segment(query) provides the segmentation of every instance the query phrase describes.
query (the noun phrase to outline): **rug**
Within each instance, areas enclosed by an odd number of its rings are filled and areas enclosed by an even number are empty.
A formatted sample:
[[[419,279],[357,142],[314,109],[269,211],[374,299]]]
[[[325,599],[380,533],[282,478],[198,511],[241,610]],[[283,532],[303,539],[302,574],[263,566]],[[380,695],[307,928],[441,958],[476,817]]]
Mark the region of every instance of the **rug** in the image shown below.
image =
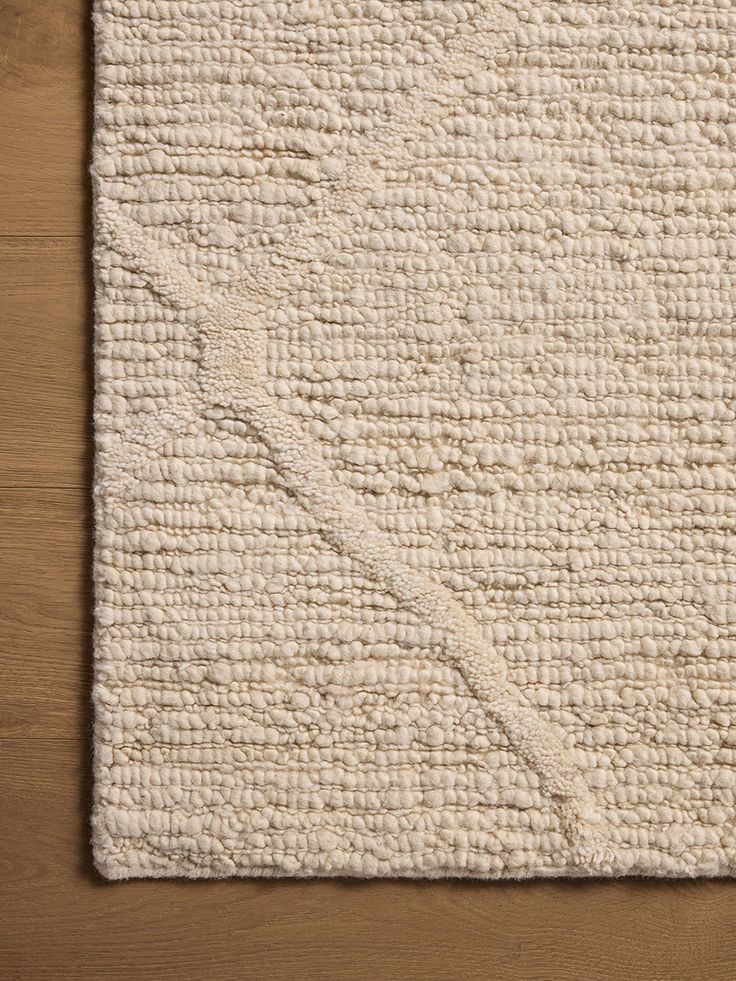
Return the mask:
[[[105,877],[343,876],[482,877],[733,875],[736,729],[736,327],[736,9],[720,2],[472,0],[146,0],[95,0],[96,79],[93,165],[96,299],[95,779],[93,841],[96,865]]]

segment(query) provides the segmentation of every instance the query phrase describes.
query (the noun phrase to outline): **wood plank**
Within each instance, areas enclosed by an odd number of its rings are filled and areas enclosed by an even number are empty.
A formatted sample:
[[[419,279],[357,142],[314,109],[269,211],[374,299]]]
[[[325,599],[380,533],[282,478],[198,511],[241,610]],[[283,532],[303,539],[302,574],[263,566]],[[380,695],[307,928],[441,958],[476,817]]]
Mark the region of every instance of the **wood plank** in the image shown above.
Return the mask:
[[[87,483],[91,460],[90,443],[92,319],[88,251],[82,238],[23,238],[0,238],[0,292],[3,296],[2,340],[4,384],[0,393],[0,410],[4,422],[0,430],[0,457],[3,461],[0,486],[82,487]]]
[[[91,667],[91,521],[88,511],[86,490],[53,490],[31,487],[4,491],[0,497],[0,623],[3,652],[3,683],[0,687],[0,737],[79,739],[81,725],[88,729]]]
[[[91,5],[85,0],[13,0],[0,6],[0,133],[0,171],[3,175],[3,193],[0,197],[0,235],[79,235],[85,226],[89,193],[87,176],[88,138],[91,116]]]

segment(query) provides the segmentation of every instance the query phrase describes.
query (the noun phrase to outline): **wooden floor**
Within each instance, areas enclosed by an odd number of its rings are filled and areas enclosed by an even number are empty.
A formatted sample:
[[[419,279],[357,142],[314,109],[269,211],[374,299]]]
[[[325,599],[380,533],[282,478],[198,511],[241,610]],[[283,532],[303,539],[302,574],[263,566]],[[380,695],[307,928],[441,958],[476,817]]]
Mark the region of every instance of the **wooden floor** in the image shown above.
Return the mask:
[[[87,841],[90,791],[90,428],[91,322],[89,194],[85,170],[91,116],[90,19],[87,0],[13,0],[0,4],[0,283],[3,369],[1,442],[0,605],[3,662],[0,701],[0,979],[212,979],[376,981],[504,981],[608,981],[706,981],[736,978],[736,882],[589,881],[512,884],[318,881],[140,882],[105,884],[93,870]]]

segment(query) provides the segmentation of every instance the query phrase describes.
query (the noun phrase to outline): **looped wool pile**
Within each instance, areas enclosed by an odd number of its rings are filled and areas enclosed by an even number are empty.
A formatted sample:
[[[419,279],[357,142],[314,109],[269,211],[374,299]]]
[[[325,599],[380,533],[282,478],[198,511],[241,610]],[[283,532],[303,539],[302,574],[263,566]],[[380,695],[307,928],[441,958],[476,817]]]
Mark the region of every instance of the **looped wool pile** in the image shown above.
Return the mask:
[[[96,0],[95,196],[96,408],[95,856],[109,878],[313,875],[389,876],[722,875],[736,872],[734,828],[736,661],[736,10],[725,2],[472,0]]]

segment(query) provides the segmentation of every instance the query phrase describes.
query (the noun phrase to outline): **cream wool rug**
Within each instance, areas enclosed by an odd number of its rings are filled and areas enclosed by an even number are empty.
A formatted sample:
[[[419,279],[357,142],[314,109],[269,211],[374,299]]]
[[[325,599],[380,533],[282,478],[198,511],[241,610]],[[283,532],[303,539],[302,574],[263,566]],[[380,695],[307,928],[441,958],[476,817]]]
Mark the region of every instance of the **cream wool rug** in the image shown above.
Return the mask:
[[[93,832],[97,866],[105,876],[398,876],[715,875],[735,872],[736,532],[734,301],[736,271],[736,8],[724,2],[466,0],[96,0],[95,242],[96,246],[96,784]]]

